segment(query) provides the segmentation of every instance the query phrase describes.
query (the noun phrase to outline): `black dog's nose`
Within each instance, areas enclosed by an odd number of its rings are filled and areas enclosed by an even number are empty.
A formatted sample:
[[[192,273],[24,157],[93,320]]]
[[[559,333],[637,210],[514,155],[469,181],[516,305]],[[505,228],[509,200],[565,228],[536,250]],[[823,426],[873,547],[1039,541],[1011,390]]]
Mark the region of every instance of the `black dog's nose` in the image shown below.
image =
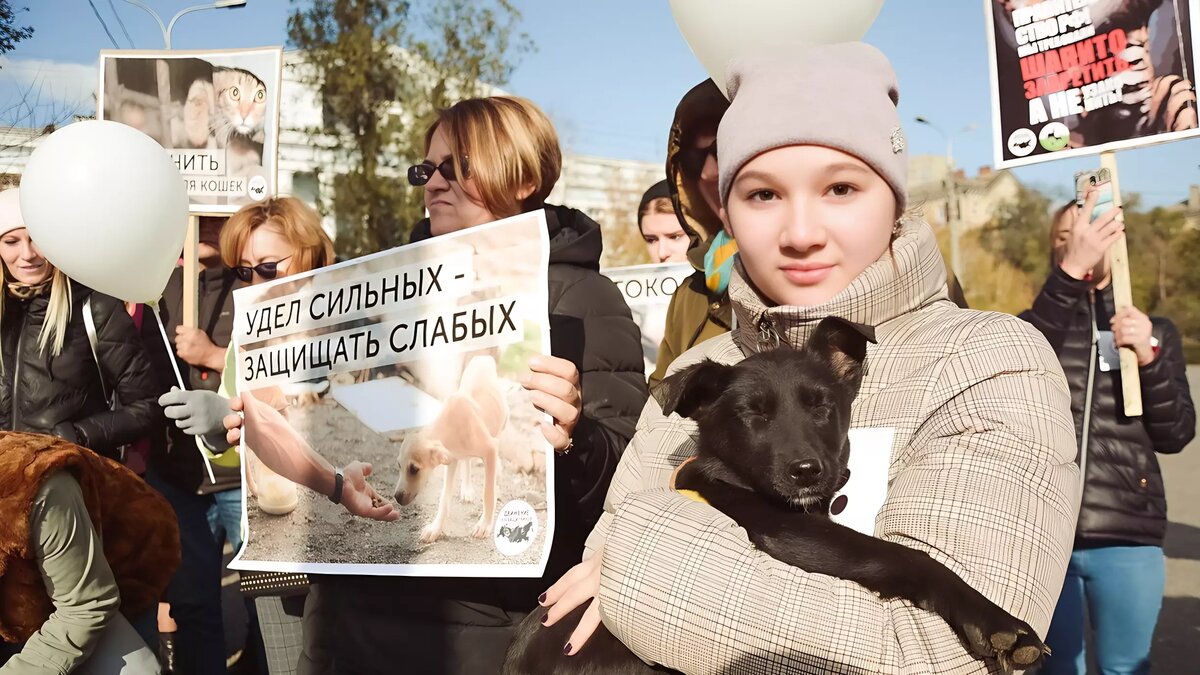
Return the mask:
[[[822,466],[820,461],[815,459],[807,459],[805,460],[793,462],[789,467],[789,472],[792,478],[800,485],[805,486],[810,485],[818,479],[822,472]]]

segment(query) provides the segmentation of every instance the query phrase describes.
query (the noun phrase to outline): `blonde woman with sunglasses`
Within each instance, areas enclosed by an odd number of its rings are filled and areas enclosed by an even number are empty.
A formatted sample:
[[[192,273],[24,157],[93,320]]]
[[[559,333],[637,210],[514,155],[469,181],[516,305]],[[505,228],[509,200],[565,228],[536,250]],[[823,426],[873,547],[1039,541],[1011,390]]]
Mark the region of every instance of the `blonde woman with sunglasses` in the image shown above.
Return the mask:
[[[382,499],[366,481],[372,470],[371,465],[355,461],[342,468],[335,467],[309,446],[272,403],[259,396],[235,397],[233,349],[228,351],[220,392],[173,390],[159,399],[167,415],[184,431],[197,437],[215,462],[240,462],[237,448],[228,445],[223,419],[242,409],[267,431],[254,448],[255,456],[270,469],[291,481],[329,497],[355,515],[380,520],[397,520],[399,515],[392,503]],[[241,209],[231,217],[221,232],[220,246],[223,264],[235,271],[243,281],[252,285],[317,269],[333,263],[333,243],[321,227],[319,215],[310,206],[293,197],[277,197]]]

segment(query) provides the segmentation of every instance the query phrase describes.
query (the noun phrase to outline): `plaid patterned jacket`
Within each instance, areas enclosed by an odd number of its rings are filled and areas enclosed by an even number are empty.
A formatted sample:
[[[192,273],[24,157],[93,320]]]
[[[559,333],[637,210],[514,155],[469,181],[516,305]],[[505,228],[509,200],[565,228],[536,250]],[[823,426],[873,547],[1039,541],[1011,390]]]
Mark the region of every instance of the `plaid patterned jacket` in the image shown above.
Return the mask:
[[[739,329],[691,349],[674,364],[673,371],[705,358],[729,364],[770,346],[759,337],[764,320],[788,343],[801,346],[820,318],[834,316],[875,327],[877,343],[869,347],[865,379],[854,405],[852,428],[894,427],[886,499],[876,518],[874,536],[923,550],[1045,637],[1065,573],[1077,514],[1076,444],[1067,385],[1055,354],[1036,330],[1012,316],[960,309],[946,299],[945,268],[932,231],[923,223],[907,223],[892,250],[835,298],[817,308],[768,307],[738,269],[730,287]],[[721,513],[667,489],[673,468],[695,452],[695,423],[675,415],[664,417],[656,400],[650,399],[612,483],[601,519],[588,541],[588,555],[604,546],[600,606],[605,625],[644,659],[690,673],[996,673],[995,665],[974,659],[941,618],[903,601],[885,601],[855,583],[802,571],[761,554],[749,543],[743,530]]]

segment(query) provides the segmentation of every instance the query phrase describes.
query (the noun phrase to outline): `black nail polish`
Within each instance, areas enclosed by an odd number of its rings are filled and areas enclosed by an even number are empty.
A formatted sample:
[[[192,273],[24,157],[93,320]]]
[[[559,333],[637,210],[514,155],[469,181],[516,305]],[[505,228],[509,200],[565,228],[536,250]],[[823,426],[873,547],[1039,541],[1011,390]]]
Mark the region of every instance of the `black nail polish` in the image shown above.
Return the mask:
[[[545,613],[541,619],[541,624],[546,624],[546,623],[548,619],[548,613]]]
[[[545,592],[539,596],[538,600],[539,604],[541,604],[545,602],[547,596]]]
[[[564,648],[563,651],[563,655],[569,655],[570,652],[572,647],[571,643],[567,643]]]

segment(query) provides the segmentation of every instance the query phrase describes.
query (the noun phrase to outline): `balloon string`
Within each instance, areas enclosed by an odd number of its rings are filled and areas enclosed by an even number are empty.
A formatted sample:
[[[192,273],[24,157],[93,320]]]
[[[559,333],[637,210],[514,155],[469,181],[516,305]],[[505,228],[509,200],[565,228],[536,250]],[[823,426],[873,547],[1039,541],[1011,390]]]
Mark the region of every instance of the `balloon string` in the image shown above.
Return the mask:
[[[178,385],[181,390],[188,390],[185,385],[177,362],[174,355],[174,351],[169,341],[157,302],[145,303],[151,308],[157,322],[164,345],[167,351],[168,357],[173,369]],[[208,454],[197,445],[197,449],[200,453],[202,457],[210,482],[215,485],[216,481],[215,477]]]
[[[187,388],[184,383],[178,364],[174,356],[174,351],[171,345],[164,326],[158,306],[157,302],[152,303],[147,303],[152,309],[156,319],[164,345],[167,351],[178,385],[181,390],[186,390]]]

